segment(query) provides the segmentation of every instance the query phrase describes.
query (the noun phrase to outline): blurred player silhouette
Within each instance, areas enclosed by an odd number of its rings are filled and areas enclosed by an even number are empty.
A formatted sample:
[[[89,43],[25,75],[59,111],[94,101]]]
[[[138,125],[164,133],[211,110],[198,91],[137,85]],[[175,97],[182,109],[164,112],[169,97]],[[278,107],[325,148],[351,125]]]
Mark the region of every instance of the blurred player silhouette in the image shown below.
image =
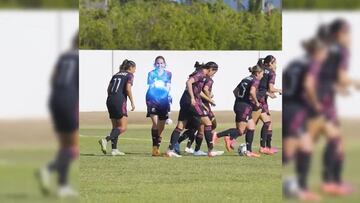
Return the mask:
[[[50,175],[55,172],[58,176],[57,183],[57,195],[60,197],[76,196],[79,194],[68,184],[69,170],[71,163],[78,155],[78,134],[79,116],[78,112],[79,94],[79,68],[78,45],[78,35],[76,35],[73,41],[71,50],[61,55],[57,63],[51,79],[51,92],[49,104],[51,116],[60,146],[55,159],[48,164],[37,171],[37,175],[41,189],[44,194],[49,194],[50,190]]]

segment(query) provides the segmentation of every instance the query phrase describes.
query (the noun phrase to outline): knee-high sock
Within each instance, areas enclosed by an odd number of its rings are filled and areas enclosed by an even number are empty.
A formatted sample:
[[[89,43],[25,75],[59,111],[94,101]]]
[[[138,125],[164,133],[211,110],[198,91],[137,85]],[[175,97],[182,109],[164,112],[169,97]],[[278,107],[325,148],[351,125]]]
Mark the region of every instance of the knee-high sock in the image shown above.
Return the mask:
[[[301,189],[306,190],[307,188],[307,179],[308,173],[310,166],[311,157],[311,153],[302,151],[300,151],[297,153],[296,166],[296,171],[299,185]]]
[[[179,137],[182,130],[183,129],[180,129],[176,127],[172,133],[171,135],[169,147],[170,150],[173,150],[175,145],[178,143]]]
[[[118,137],[115,137],[115,138],[111,140],[111,143],[112,149],[117,149]]]
[[[220,138],[225,136],[229,136],[236,139],[237,136],[239,136],[238,134],[238,130],[235,128],[232,128],[225,130],[221,132],[217,133],[217,137]]]
[[[271,146],[272,136],[272,130],[269,130],[268,132],[266,144],[267,147],[269,148],[273,147]]]
[[[58,174],[58,185],[62,186],[67,184],[67,180],[69,167],[73,156],[71,148],[64,148],[66,149],[61,149],[58,151],[56,159],[51,163],[48,165],[48,169],[51,171],[56,171]]]
[[[159,133],[158,129],[156,129],[152,128],[151,130],[152,142],[152,146],[157,146],[159,145],[158,140],[159,142]]]
[[[192,145],[195,139],[195,134],[196,130],[190,130],[188,138],[189,138],[187,144],[187,148],[191,148]]]
[[[261,133],[260,146],[262,147],[266,147],[266,143],[268,138],[268,134],[270,123],[271,122],[266,122],[264,123],[263,124],[263,125],[261,129]]]
[[[204,129],[204,133],[205,139],[207,143],[208,151],[211,151],[213,149],[212,136],[212,126],[210,125],[206,125]]]
[[[106,142],[107,141],[113,140],[113,139],[118,137],[121,133],[121,130],[118,128],[113,128],[110,134],[110,136],[109,134],[106,138]]]
[[[203,135],[198,132],[198,133],[195,138],[196,146],[195,147],[195,151],[199,151],[200,150],[203,139],[203,136],[205,135]]]
[[[248,129],[245,136],[247,150],[251,152],[252,150],[252,145],[254,133],[254,130],[250,130]]]
[[[339,140],[336,138],[332,138],[334,139],[329,140],[326,145],[323,157],[323,181],[325,182],[329,182],[334,181],[334,174],[335,162],[336,152]]]

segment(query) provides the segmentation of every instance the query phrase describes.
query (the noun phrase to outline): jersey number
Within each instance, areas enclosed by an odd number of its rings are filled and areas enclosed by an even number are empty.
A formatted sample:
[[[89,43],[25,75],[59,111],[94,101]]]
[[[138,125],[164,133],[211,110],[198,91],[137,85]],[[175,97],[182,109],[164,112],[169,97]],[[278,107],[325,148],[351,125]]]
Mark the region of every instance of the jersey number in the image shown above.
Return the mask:
[[[239,92],[239,97],[242,98],[243,98],[246,92],[246,89],[247,83],[241,83],[241,86]]]
[[[117,93],[118,90],[121,82],[121,78],[114,78],[114,80],[111,90],[112,93]]]

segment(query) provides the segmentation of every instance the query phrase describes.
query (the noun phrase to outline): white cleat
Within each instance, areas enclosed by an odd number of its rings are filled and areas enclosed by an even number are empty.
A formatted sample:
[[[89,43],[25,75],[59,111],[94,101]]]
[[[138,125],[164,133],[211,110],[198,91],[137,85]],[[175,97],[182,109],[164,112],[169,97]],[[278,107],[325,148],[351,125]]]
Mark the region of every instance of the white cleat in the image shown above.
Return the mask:
[[[186,147],[185,150],[186,153],[193,154],[194,153],[194,149]]]
[[[183,156],[179,155],[172,150],[168,150],[166,153],[167,156],[170,157],[174,157],[179,158]]]
[[[213,150],[213,151],[208,152],[208,156],[210,157],[219,156],[224,154],[224,151],[217,151]]]
[[[44,195],[48,195],[50,191],[50,172],[46,165],[45,167],[43,167],[36,172],[36,175],[38,179],[40,186],[40,188],[42,192]]]
[[[102,154],[106,154],[106,152],[107,142],[105,138],[103,138],[98,141],[98,142],[101,148],[101,151],[104,153]]]
[[[121,152],[117,149],[113,149],[111,153],[112,156],[123,156],[126,154],[123,152]]]
[[[58,189],[57,193],[58,197],[62,198],[71,197],[76,197],[78,196],[78,192],[74,190],[74,189],[67,185],[63,186],[60,186]]]
[[[196,156],[207,156],[208,154],[200,150],[196,151],[194,151],[193,155]]]

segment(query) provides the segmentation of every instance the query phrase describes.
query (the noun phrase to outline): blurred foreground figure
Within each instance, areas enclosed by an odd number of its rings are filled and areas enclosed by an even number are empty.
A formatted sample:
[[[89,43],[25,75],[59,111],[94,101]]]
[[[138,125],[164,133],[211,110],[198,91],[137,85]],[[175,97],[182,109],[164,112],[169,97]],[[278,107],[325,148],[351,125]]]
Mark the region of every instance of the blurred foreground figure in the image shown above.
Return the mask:
[[[55,172],[58,176],[57,185],[57,196],[62,197],[77,196],[78,194],[75,190],[70,187],[68,183],[68,174],[71,162],[78,156],[78,134],[79,118],[78,114],[79,92],[79,68],[78,45],[78,35],[76,35],[73,41],[72,49],[62,55],[59,59],[56,65],[51,81],[51,94],[49,104],[51,114],[55,130],[57,134],[59,143],[59,149],[54,160],[49,163],[45,166],[38,170],[37,174],[42,192],[46,195],[48,195],[50,191],[50,175]]]

